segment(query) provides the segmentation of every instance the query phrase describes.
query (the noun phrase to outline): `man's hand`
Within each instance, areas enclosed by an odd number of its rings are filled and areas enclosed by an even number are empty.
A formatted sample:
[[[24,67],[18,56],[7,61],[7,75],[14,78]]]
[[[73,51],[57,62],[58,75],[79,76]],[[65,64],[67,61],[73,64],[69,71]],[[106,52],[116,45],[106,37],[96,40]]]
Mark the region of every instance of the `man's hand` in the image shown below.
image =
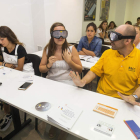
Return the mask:
[[[86,82],[86,81],[81,80],[78,72],[76,72],[76,74],[72,71],[71,70],[69,75],[71,76],[71,77],[75,85],[81,87],[85,86]]]
[[[117,92],[120,97],[127,102],[133,105],[137,105],[140,106],[140,103],[136,102],[134,97],[132,95],[126,96],[122,94],[119,92]]]

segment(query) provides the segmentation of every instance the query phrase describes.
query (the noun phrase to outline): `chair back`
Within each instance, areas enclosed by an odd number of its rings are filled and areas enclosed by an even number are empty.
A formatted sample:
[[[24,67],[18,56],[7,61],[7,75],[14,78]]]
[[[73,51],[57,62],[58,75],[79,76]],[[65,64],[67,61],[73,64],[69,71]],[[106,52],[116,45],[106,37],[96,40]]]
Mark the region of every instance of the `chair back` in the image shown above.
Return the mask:
[[[101,55],[105,50],[110,49],[109,47],[102,45],[101,51]]]
[[[41,76],[41,71],[40,73],[39,67],[41,60],[42,59],[38,56],[34,54],[27,54],[27,55],[33,64],[33,68],[34,68],[35,75],[40,76]]]

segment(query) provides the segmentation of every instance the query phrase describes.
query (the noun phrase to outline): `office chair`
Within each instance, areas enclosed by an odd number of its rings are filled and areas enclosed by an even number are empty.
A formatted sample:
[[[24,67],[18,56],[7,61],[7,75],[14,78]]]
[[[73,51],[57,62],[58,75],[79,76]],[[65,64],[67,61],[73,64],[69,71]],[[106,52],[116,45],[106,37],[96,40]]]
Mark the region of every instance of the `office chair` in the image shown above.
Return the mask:
[[[101,53],[102,55],[103,53],[103,52],[111,48],[108,47],[103,45],[102,44]]]
[[[39,71],[39,67],[41,60],[42,59],[38,56],[34,54],[27,54],[27,55],[33,64],[34,71],[35,75],[40,76],[41,76],[41,72]],[[38,118],[35,118],[35,130],[38,130]],[[26,113],[24,113],[24,123],[26,120]]]
[[[76,43],[70,43],[68,44],[74,45],[77,50],[77,48],[78,44]]]

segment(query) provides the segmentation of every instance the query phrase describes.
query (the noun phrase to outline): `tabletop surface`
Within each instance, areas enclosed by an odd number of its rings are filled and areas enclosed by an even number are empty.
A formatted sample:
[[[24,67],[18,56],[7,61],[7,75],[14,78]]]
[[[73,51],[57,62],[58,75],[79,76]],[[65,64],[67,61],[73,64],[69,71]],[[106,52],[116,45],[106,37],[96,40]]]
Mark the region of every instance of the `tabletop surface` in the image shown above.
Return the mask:
[[[136,138],[128,128],[124,122],[124,120],[134,120],[140,127],[140,113],[140,107],[134,106],[131,105],[122,100],[107,96],[94,92],[85,90],[81,88],[76,87],[65,84],[59,82],[36,76],[34,76],[34,80],[32,85],[28,89],[24,91],[17,89],[25,82],[19,82],[20,77],[26,75],[26,73],[3,67],[6,72],[4,75],[0,68],[0,82],[2,82],[2,86],[0,86],[0,100],[1,100],[13,106],[30,114],[35,117],[39,118],[45,122],[53,124],[47,121],[47,115],[49,111],[40,112],[35,109],[35,105],[41,102],[47,102],[51,103],[52,107],[62,102],[71,103],[76,106],[81,108],[83,111],[82,113],[74,125],[71,130],[68,131],[58,126],[57,127],[77,137],[84,139],[95,140],[93,139],[100,140],[135,140]],[[94,112],[93,109],[97,103],[101,103],[118,109],[117,115],[113,118]],[[99,120],[114,125],[115,129],[113,134],[111,137],[101,133],[94,131],[95,126]],[[56,126],[55,124],[52,125]]]

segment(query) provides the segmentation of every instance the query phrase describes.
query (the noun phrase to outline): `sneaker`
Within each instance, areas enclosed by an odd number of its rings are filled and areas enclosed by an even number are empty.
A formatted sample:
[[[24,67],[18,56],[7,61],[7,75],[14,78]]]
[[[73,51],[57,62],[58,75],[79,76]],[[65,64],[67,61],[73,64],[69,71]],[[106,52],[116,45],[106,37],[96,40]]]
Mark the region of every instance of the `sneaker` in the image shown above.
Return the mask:
[[[6,114],[0,121],[0,126],[2,126],[6,117]]]
[[[0,131],[6,131],[9,127],[12,121],[12,115],[6,115],[4,121],[3,119],[3,123],[1,127],[0,126]]]

